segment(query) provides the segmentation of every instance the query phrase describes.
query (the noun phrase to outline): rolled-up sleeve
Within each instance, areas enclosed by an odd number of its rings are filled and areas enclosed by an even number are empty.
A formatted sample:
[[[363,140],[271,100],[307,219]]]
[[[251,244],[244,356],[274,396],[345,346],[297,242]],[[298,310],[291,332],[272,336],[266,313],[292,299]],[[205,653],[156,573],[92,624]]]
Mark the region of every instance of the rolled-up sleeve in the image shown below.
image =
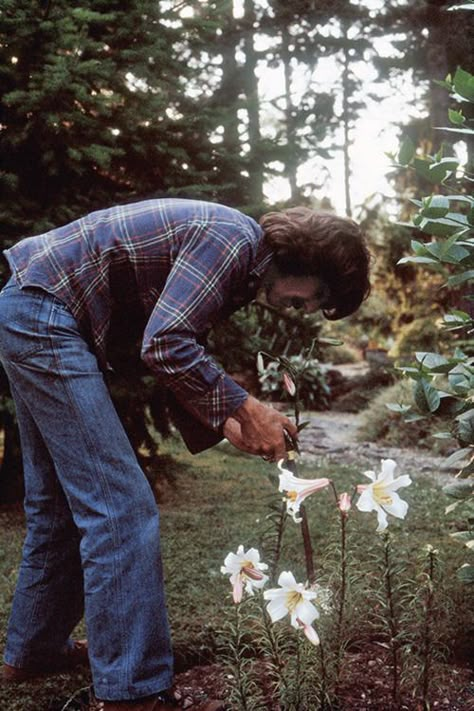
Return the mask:
[[[206,223],[195,228],[191,239],[187,240],[179,252],[145,329],[142,347],[142,358],[161,383],[172,391],[180,404],[207,427],[217,431],[228,417],[243,404],[247,397],[246,391],[236,384],[208,354],[198,340],[219,318],[219,313],[231,296],[234,288],[245,280],[251,264],[253,250],[251,236],[246,236],[245,227],[240,230],[237,225],[218,222],[212,224]]]

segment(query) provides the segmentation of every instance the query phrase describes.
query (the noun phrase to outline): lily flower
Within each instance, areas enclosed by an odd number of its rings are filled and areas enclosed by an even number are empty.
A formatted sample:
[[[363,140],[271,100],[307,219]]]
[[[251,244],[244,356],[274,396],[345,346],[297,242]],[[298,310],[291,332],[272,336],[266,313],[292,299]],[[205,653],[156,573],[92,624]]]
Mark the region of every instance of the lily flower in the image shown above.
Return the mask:
[[[397,465],[393,459],[381,459],[381,474],[365,470],[364,475],[371,479],[372,483],[368,485],[358,485],[357,490],[361,495],[356,505],[359,510],[365,512],[376,511],[378,520],[377,532],[383,532],[388,527],[387,513],[403,520],[408,510],[408,504],[395,492],[400,488],[408,486],[413,482],[407,474],[394,479],[394,472]]]
[[[328,486],[330,482],[329,478],[307,479],[297,477],[290,471],[283,467],[283,459],[277,464],[281,472],[279,479],[279,491],[284,492],[287,506],[287,511],[293,518],[296,523],[301,522],[302,519],[297,517],[301,504],[308,496],[317,491]]]
[[[237,554],[229,553],[224,560],[224,564],[221,568],[221,573],[230,575],[230,581],[233,587],[233,599],[236,604],[241,602],[244,589],[248,594],[253,595],[253,588],[262,588],[265,584],[269,577],[261,571],[267,570],[268,566],[264,563],[260,561],[260,555],[257,549],[252,548],[245,552],[242,544],[237,548]]]
[[[317,597],[317,592],[305,588],[302,583],[297,583],[291,571],[285,571],[280,574],[278,581],[279,588],[270,589],[264,592],[264,599],[270,601],[266,608],[273,623],[289,614],[292,627],[297,629],[301,627],[309,641],[315,645],[319,645],[319,638],[317,632],[312,626],[312,622],[319,617],[319,612],[310,601]]]

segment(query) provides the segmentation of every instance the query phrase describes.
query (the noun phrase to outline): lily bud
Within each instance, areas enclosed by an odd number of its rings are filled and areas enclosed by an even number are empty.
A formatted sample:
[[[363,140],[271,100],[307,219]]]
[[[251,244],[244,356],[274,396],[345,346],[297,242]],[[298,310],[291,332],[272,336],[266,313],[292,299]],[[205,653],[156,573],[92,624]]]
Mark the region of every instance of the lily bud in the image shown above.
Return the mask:
[[[346,492],[343,492],[338,498],[338,506],[339,510],[343,513],[348,513],[351,507],[351,499],[350,495]]]
[[[283,375],[283,380],[284,386],[289,395],[293,397],[296,393],[296,386],[294,382],[290,376],[289,377],[288,373],[284,372]]]

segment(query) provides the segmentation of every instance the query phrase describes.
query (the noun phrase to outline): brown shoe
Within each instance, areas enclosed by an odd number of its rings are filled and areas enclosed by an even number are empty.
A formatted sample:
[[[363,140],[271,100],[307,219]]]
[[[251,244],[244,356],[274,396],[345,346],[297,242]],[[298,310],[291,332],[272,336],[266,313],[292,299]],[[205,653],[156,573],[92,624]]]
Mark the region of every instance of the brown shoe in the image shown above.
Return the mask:
[[[87,640],[78,640],[73,642],[72,646],[66,648],[59,661],[52,667],[45,667],[41,665],[33,667],[26,667],[18,668],[5,663],[2,668],[1,673],[1,677],[3,681],[14,683],[20,683],[41,676],[51,675],[70,671],[79,666],[87,666],[89,665]]]

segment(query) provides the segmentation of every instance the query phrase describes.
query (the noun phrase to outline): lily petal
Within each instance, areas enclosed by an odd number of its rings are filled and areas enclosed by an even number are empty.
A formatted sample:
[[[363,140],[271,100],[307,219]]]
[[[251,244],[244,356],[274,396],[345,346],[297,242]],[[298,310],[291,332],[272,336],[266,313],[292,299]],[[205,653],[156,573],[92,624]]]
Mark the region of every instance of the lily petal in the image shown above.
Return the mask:
[[[384,510],[380,506],[376,505],[378,524],[378,528],[377,526],[376,532],[382,532],[387,528],[388,524],[387,516]]]
[[[390,491],[394,491],[400,488],[408,486],[412,483],[412,481],[409,475],[402,475],[402,476],[395,478],[391,484],[390,485]]]
[[[279,597],[270,601],[270,602],[267,606],[267,610],[273,622],[280,620],[288,614],[288,610],[285,604],[283,595]]]
[[[278,585],[284,589],[288,589],[293,590],[297,585],[295,578],[292,572],[288,571],[282,571],[278,579]]]
[[[314,646],[318,646],[320,643],[320,639],[315,629],[310,625],[304,625],[303,630],[304,628],[304,633],[307,638]]]
[[[392,503],[388,504],[384,504],[383,507],[386,512],[398,518],[402,519],[406,516],[408,509],[408,504],[403,500],[400,497],[397,493],[393,492],[391,494]]]
[[[359,498],[356,504],[356,506],[360,511],[365,512],[369,512],[374,510],[375,505],[372,490],[370,486],[361,493]]]

